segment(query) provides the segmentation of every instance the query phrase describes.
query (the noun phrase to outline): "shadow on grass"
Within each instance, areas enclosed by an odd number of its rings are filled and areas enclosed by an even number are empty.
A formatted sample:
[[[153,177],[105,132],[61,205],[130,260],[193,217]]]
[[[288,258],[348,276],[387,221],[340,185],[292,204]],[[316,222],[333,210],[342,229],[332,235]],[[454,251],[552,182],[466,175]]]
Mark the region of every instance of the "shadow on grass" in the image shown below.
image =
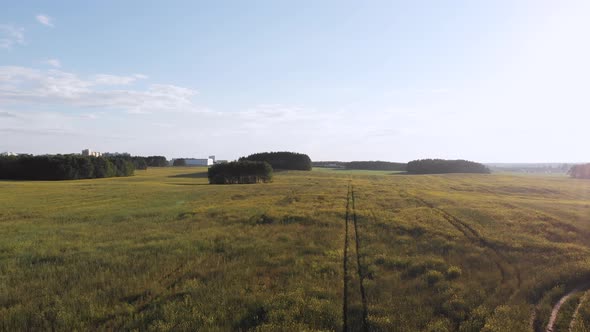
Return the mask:
[[[188,186],[194,186],[207,185],[211,185],[208,183],[167,183],[171,185]]]
[[[206,178],[208,177],[208,173],[206,172],[197,172],[195,173],[189,173],[173,175],[169,176],[169,178]]]

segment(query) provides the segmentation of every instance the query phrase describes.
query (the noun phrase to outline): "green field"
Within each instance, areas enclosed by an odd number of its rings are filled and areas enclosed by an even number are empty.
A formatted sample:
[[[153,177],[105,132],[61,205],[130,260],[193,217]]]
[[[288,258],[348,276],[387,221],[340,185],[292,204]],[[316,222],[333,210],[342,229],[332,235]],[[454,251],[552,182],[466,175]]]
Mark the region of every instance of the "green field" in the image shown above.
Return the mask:
[[[134,177],[53,182],[0,181],[0,329],[5,331],[28,330],[247,330],[342,330],[345,321],[349,330],[394,331],[544,331],[554,305],[567,293],[576,290],[557,314],[556,331],[567,331],[575,311],[574,331],[589,331],[590,303],[583,294],[590,279],[590,181],[553,176],[480,175],[405,175],[386,172],[324,170],[277,172],[272,183],[252,185],[207,185],[206,168],[172,168],[139,170]]]

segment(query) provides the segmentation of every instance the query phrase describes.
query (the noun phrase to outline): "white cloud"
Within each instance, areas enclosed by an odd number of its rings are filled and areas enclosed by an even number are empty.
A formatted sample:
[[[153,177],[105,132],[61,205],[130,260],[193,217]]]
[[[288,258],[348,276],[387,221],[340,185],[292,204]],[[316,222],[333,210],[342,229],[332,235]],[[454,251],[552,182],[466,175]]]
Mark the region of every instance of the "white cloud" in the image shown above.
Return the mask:
[[[61,66],[61,62],[57,59],[48,59],[43,62],[44,63],[56,68],[60,68]]]
[[[11,49],[15,45],[24,45],[24,28],[18,27],[12,25],[8,25],[2,24],[0,26],[0,49]]]
[[[53,27],[54,27],[53,23],[52,22],[53,19],[49,16],[44,14],[40,14],[36,15],[36,20],[40,23],[46,26]]]
[[[172,85],[152,84],[146,89],[116,89],[112,86],[132,84],[137,78],[133,76],[122,76],[99,74],[86,79],[75,74],[55,69],[47,70],[40,70],[31,68],[11,66],[0,66],[0,103],[14,103],[28,105],[35,104],[83,108],[97,108],[125,110],[130,113],[151,113],[161,111],[194,112],[200,110],[191,100],[198,92],[192,89]]]
[[[138,79],[146,79],[149,77],[146,75],[137,73],[137,74],[132,75]]]

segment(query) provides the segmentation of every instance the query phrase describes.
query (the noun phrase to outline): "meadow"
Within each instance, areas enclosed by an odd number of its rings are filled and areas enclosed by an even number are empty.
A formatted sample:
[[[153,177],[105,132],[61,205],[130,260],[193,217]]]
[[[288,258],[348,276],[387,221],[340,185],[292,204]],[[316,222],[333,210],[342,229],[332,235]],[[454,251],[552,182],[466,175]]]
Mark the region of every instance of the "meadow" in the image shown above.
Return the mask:
[[[236,185],[208,185],[205,168],[171,167],[137,171],[134,177],[65,181],[0,181],[0,329],[6,331],[29,330],[85,331],[89,330],[266,331],[287,330],[330,331],[342,329],[376,331],[545,331],[557,303],[569,294],[555,315],[553,331],[588,331],[590,327],[590,302],[587,295],[590,277],[590,181],[558,176],[494,174],[407,175],[381,171],[312,170],[276,172],[272,183]]]

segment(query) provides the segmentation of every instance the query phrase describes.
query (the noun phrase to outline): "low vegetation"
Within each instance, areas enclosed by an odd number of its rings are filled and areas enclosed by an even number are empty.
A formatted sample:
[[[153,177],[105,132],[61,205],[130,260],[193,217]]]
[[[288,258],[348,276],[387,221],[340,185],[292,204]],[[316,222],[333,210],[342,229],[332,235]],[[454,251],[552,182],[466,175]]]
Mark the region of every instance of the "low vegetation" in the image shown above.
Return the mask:
[[[483,164],[465,160],[454,160],[432,159],[424,159],[420,160],[415,160],[408,163],[406,169],[408,173],[417,174],[433,174],[456,173],[490,173],[489,169]]]
[[[248,184],[271,181],[273,170],[269,164],[265,162],[243,160],[226,163],[217,164],[212,166],[208,169],[208,178],[210,184]]]
[[[250,155],[239,159],[242,160],[266,162],[271,165],[273,169],[280,170],[301,170],[308,171],[312,169],[312,163],[310,158],[308,155],[299,153],[291,152],[266,152],[262,153],[258,153]]]

